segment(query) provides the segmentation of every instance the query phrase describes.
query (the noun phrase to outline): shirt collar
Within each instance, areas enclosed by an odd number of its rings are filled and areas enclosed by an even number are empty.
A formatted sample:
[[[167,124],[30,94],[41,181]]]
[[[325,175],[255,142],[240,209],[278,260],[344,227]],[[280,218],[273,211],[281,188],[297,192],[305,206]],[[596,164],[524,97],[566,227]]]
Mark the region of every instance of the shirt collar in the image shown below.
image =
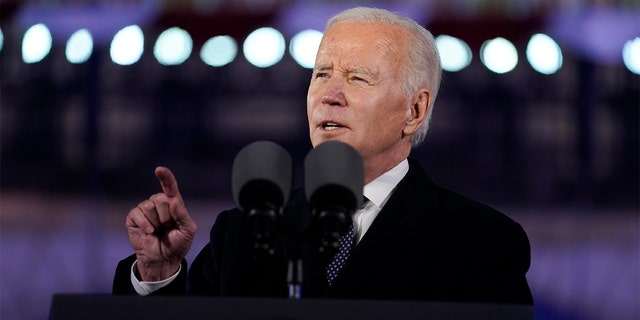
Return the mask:
[[[363,191],[364,196],[368,198],[374,205],[381,207],[384,203],[384,202],[393,190],[406,174],[409,169],[408,161],[405,159],[391,169],[364,186]]]

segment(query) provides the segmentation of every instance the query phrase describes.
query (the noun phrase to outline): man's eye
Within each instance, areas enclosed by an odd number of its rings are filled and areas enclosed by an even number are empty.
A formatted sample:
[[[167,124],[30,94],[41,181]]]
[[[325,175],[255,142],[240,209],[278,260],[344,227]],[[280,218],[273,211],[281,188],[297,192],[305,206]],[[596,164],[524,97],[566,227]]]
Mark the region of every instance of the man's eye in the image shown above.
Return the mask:
[[[356,76],[352,76],[350,79],[351,81],[356,82],[367,82],[367,80],[363,78]]]
[[[320,72],[318,73],[316,73],[316,78],[324,78],[328,77],[328,73],[324,73]]]

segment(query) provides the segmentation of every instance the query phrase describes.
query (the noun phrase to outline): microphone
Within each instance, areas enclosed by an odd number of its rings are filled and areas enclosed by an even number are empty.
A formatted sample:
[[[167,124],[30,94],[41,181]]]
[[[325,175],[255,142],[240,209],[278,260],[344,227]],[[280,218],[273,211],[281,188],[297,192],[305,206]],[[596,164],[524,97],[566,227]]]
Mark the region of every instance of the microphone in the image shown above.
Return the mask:
[[[352,215],[359,206],[363,199],[364,173],[362,159],[358,152],[348,144],[338,141],[328,141],[319,145],[308,153],[304,163],[305,181],[305,194],[316,222],[320,236],[320,242],[319,251],[332,258],[338,250],[340,237],[347,231],[352,223]]]
[[[271,246],[272,240],[276,233],[277,221],[290,196],[293,172],[292,161],[288,152],[278,144],[268,141],[257,141],[246,146],[237,154],[232,166],[232,189],[234,201],[245,215],[246,222],[251,229],[252,240],[255,254],[259,256],[274,254]]]

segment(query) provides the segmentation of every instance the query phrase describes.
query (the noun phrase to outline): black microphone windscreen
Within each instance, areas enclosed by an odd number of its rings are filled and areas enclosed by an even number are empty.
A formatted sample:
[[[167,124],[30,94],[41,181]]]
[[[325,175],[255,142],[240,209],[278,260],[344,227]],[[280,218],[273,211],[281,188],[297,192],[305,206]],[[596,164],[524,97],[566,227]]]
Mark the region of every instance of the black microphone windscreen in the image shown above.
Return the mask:
[[[274,209],[282,208],[287,202],[290,195],[293,171],[292,166],[292,160],[288,152],[278,144],[268,141],[257,141],[246,146],[237,154],[233,164],[232,173],[232,190],[234,200],[239,208],[244,211],[264,206],[270,206]]]
[[[304,162],[305,182],[305,194],[312,209],[342,209],[349,213],[354,212],[363,199],[364,173],[362,159],[359,153],[352,147],[345,143],[338,141],[328,141],[319,145],[309,152]]]

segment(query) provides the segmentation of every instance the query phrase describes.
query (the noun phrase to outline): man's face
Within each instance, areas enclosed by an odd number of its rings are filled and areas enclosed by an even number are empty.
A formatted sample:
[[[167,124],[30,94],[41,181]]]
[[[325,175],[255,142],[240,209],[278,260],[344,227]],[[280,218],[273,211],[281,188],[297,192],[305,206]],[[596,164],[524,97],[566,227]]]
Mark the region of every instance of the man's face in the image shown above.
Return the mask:
[[[411,99],[403,94],[403,71],[406,65],[407,54],[398,48],[405,35],[399,27],[373,22],[367,23],[340,22],[327,29],[320,45],[307,97],[307,110],[311,141],[314,147],[327,140],[337,140],[347,143],[359,151],[365,163],[406,157],[410,148],[410,138],[403,134],[407,121],[412,118]]]

